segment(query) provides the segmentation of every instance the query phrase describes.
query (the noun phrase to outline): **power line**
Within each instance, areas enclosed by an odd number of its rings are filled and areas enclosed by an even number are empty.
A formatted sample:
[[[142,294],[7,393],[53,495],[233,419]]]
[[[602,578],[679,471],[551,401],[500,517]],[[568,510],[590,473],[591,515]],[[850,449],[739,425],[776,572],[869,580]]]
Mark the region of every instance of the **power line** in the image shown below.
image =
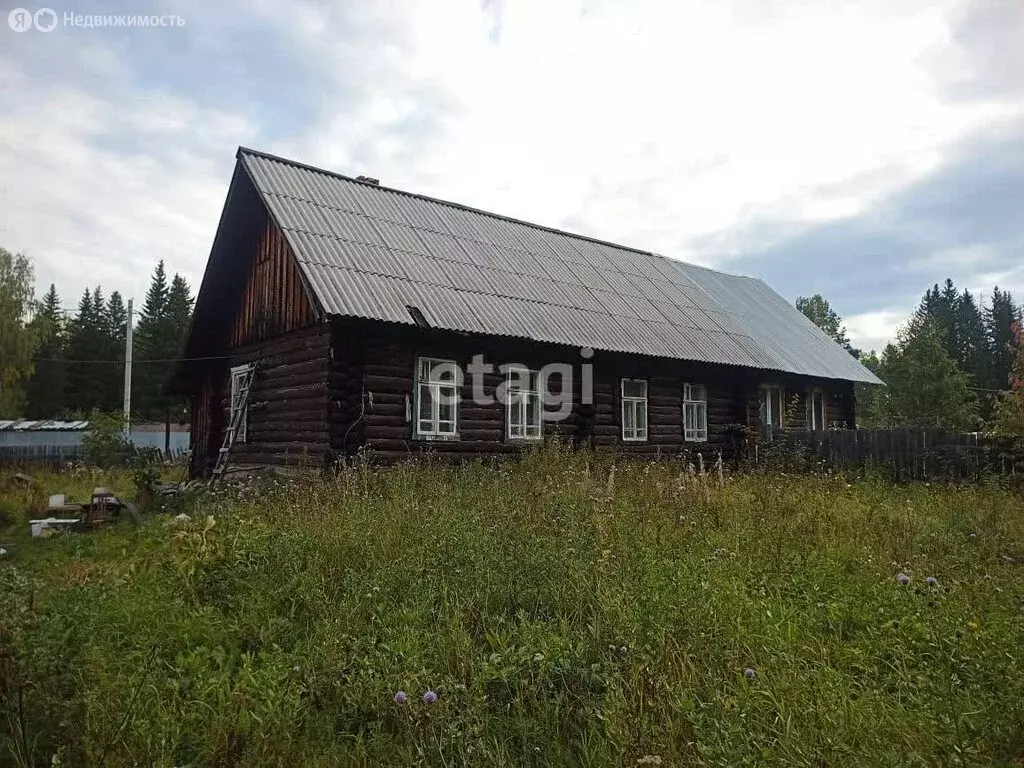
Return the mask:
[[[161,363],[186,362],[230,359],[234,356],[226,355],[214,356],[183,358],[147,359],[133,359],[133,365],[145,363]],[[36,362],[88,363],[125,365],[124,359],[80,359],[58,358],[32,358]]]

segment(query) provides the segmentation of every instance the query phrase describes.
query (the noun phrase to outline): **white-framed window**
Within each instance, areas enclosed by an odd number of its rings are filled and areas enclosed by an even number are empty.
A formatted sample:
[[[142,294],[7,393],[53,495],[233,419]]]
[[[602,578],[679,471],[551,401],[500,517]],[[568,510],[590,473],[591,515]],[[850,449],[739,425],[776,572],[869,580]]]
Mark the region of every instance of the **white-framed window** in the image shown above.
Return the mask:
[[[782,428],[784,421],[784,412],[785,408],[784,399],[784,388],[778,385],[760,385],[760,419],[764,428]]]
[[[826,426],[825,394],[823,390],[819,389],[812,389],[808,391],[806,401],[806,414],[807,428],[810,430],[824,430]]]
[[[622,421],[622,440],[627,441],[646,441],[648,437],[648,386],[646,380],[628,379],[621,379]]]
[[[511,368],[507,370],[507,380],[505,393],[507,417],[507,438],[513,440],[537,440],[542,438],[543,404],[539,372],[521,368]]]
[[[245,443],[247,438],[247,416],[248,404],[243,402],[246,398],[246,393],[241,390],[252,367],[251,363],[233,367],[230,371],[230,416],[229,429],[231,423],[235,423],[237,417],[238,425],[234,439],[235,443]]]
[[[683,389],[684,441],[703,442],[707,440],[707,399],[706,386],[702,384],[695,384],[685,383]]]
[[[455,361],[435,358],[419,357],[416,364],[416,378],[414,390],[415,436],[424,439],[457,439],[457,416],[459,400],[460,371]]]

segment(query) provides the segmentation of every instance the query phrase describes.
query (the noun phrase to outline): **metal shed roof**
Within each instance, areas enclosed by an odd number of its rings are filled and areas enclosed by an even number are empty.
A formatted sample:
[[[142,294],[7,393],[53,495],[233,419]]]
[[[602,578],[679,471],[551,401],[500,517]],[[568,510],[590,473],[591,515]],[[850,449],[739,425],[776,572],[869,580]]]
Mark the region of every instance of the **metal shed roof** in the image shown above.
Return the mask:
[[[14,419],[16,420],[0,420],[0,431],[80,431],[88,429],[89,422],[84,420],[74,421]]]
[[[698,267],[651,253],[608,243],[365,182],[240,147],[237,157],[290,245],[308,285],[325,313],[414,325],[408,306],[416,307],[433,328],[518,337],[566,345],[787,372],[820,377],[879,383],[874,375],[761,280]]]

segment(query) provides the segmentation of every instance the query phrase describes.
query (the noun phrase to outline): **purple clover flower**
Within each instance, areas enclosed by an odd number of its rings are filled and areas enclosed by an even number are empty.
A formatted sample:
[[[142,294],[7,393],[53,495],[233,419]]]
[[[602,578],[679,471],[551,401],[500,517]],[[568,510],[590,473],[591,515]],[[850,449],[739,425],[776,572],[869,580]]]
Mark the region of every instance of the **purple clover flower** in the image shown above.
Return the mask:
[[[904,586],[908,585],[911,581],[910,577],[906,573],[900,572],[895,576],[895,580],[901,585]]]
[[[753,680],[756,676],[756,671],[752,668],[746,668],[743,672],[744,679]]]
[[[394,700],[396,704],[403,705],[407,702],[408,698],[407,694],[402,690],[398,690],[394,696]]]
[[[435,692],[431,690],[427,690],[423,695],[422,699],[425,704],[433,704],[437,702],[438,696]]]
[[[932,576],[928,576],[925,580],[929,586],[938,586],[938,581],[936,577]]]

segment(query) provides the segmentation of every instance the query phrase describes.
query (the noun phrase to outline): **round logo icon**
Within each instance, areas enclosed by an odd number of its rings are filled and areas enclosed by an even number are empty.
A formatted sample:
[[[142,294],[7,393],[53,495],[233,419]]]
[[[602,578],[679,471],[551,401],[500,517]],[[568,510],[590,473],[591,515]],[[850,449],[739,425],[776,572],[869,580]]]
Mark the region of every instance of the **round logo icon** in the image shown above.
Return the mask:
[[[52,31],[57,25],[58,21],[56,13],[51,8],[40,8],[34,15],[33,19],[35,26],[39,31],[46,32]]]
[[[25,32],[32,28],[33,24],[33,17],[31,12],[23,8],[15,8],[9,12],[8,18],[8,22],[11,29],[16,32]]]

